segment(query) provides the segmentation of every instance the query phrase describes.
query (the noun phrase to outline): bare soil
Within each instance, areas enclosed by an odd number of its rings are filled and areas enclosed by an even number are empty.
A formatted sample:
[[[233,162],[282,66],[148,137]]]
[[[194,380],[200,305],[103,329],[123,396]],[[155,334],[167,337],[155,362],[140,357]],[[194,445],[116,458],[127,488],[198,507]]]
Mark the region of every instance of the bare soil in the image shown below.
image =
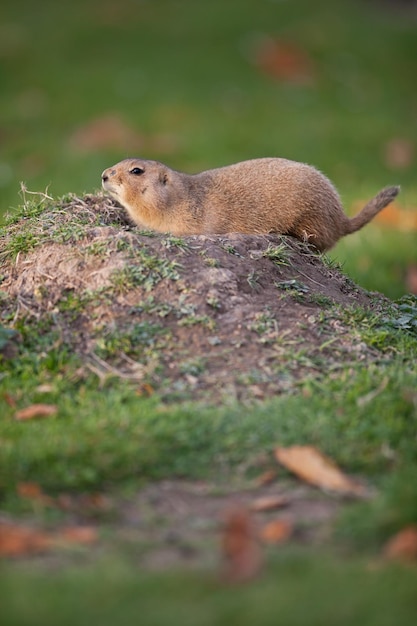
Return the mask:
[[[216,566],[219,559],[221,542],[227,521],[237,510],[247,516],[261,544],[263,528],[272,523],[285,523],[291,528],[290,539],[300,545],[313,545],[329,542],[335,517],[340,509],[341,501],[305,485],[297,484],[291,480],[283,478],[268,486],[226,486],[222,488],[203,482],[165,481],[146,487],[122,507],[123,512],[116,530],[117,541],[122,541],[131,546],[146,546],[138,556],[139,560],[147,566],[153,568],[166,567],[167,563],[176,563],[180,561],[191,566]],[[279,496],[283,505],[263,510],[256,510],[259,503],[269,498],[278,500]],[[262,549],[267,550],[267,542]]]
[[[243,537],[242,553],[247,549],[246,542],[255,541],[264,559],[289,541],[300,546],[316,546],[331,545],[334,521],[343,503],[342,498],[327,494],[283,476],[267,485],[237,481],[235,485],[220,485],[202,481],[166,480],[148,485],[126,496],[94,494],[62,494],[48,505],[48,511],[39,502],[37,516],[28,515],[18,520],[6,515],[0,515],[0,523],[13,524],[35,531],[49,531],[67,528],[81,528],[94,530],[97,541],[88,542],[86,550],[77,545],[63,544],[54,549],[22,551],[16,565],[31,562],[53,570],[74,563],[81,565],[94,561],[104,554],[115,554],[142,568],[161,569],[180,566],[218,571],[225,556],[222,547],[230,520],[237,514],[245,519],[248,525],[248,535]],[[284,525],[288,532],[285,536],[272,539],[265,538],[265,532],[270,525]],[[267,502],[276,501],[276,506],[268,506]],[[41,512],[47,514],[42,522]]]

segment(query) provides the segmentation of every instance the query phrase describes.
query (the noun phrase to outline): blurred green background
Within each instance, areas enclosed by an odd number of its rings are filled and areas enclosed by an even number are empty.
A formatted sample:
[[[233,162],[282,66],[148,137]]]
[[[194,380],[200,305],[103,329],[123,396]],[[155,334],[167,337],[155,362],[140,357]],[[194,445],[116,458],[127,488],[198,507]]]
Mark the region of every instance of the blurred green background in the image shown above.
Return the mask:
[[[341,193],[347,212],[354,212],[383,186],[400,183],[403,189],[396,211],[383,221],[378,221],[340,243],[331,254],[359,284],[395,297],[414,289],[417,271],[417,13],[413,2],[294,0],[71,0],[2,0],[0,28],[0,215],[21,203],[20,180],[32,191],[48,190],[54,197],[69,192],[91,192],[99,187],[101,170],[128,155],[162,160],[174,168],[192,172],[253,157],[282,156],[314,164],[332,179]]]

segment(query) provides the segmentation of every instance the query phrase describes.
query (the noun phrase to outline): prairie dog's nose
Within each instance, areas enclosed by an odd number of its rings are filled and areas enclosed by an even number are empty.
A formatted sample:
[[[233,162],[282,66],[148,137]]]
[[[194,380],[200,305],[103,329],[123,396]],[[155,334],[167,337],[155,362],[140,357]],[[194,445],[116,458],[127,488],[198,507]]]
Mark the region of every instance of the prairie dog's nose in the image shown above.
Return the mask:
[[[116,172],[117,171],[113,168],[108,168],[104,170],[102,174],[102,181],[105,182],[109,180],[110,176],[115,176]]]

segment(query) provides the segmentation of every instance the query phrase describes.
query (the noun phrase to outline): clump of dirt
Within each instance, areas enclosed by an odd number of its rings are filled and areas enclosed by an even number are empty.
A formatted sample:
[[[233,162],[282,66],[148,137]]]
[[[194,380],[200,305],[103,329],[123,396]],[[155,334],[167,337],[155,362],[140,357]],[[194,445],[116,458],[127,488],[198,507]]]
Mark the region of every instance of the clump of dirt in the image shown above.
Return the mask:
[[[362,342],[356,331],[341,321],[336,307],[373,306],[375,299],[303,244],[293,239],[275,235],[244,235],[175,237],[142,231],[130,224],[121,208],[103,195],[87,195],[81,198],[72,197],[28,210],[11,221],[0,236],[0,263],[3,317],[11,327],[22,322],[33,326],[33,332],[50,333],[52,343],[65,345],[80,356],[84,365],[101,379],[116,375],[134,381],[144,393],[156,392],[166,399],[203,398],[212,400],[262,398],[291,389],[307,377],[327,375],[350,362],[374,360],[376,353]]]

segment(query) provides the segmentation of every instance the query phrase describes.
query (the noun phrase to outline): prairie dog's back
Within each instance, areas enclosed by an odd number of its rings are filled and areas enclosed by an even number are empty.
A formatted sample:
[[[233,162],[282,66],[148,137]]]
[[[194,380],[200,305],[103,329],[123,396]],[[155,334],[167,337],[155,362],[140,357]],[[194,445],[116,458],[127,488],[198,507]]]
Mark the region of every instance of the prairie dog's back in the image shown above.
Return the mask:
[[[203,172],[195,177],[211,180],[216,202],[212,210],[205,212],[204,223],[208,232],[219,232],[219,228],[225,228],[227,224],[232,225],[235,232],[259,233],[276,232],[298,235],[293,231],[300,219],[311,214],[311,221],[317,220],[318,216],[337,223],[341,221],[340,214],[344,216],[337,191],[328,179],[312,166],[280,158],[262,158],[242,162],[232,165]]]

